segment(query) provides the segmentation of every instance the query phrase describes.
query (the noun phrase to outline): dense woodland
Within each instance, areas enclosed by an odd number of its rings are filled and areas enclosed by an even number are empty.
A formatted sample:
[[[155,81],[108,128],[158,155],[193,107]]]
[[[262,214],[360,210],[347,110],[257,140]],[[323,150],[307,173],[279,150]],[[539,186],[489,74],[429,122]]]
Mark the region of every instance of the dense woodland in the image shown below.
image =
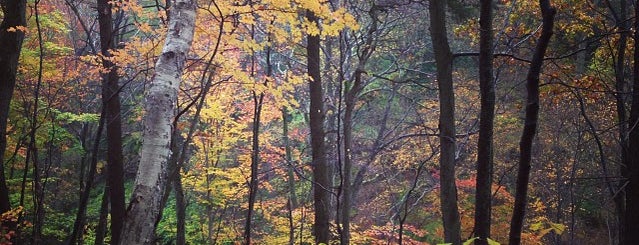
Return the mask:
[[[639,31],[639,2],[625,0],[69,0],[0,0],[0,203],[0,244],[503,244],[639,244]]]

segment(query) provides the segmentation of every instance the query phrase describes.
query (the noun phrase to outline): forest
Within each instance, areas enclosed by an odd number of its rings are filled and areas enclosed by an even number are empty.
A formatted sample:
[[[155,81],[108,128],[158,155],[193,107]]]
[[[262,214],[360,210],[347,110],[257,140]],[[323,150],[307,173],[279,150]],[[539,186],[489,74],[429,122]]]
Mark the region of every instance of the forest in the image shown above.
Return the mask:
[[[639,1],[625,0],[0,0],[0,244],[411,244],[627,244],[639,244],[639,41]]]

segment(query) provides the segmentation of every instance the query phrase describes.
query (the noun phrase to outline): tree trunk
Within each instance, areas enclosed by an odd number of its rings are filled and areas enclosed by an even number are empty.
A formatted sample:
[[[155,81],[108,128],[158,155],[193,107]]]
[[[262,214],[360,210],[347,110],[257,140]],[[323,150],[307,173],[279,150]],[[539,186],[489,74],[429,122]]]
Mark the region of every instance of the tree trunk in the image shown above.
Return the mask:
[[[173,182],[174,189],[174,193],[176,200],[176,208],[175,206],[176,212],[177,225],[176,238],[176,245],[182,245],[186,244],[186,229],[185,225],[186,217],[186,203],[184,190],[182,182],[182,177],[178,174]]]
[[[297,201],[297,197],[295,191],[295,177],[294,168],[292,160],[292,152],[288,135],[289,133],[288,128],[289,124],[290,116],[286,107],[284,107],[280,110],[282,111],[283,133],[282,140],[284,145],[285,151],[285,157],[287,169],[287,175],[288,197],[289,221],[289,244],[291,245],[295,244],[295,229],[293,216],[293,212],[296,208],[298,206]]]
[[[445,243],[461,244],[461,226],[457,203],[457,192],[455,182],[455,153],[456,147],[455,138],[454,91],[452,77],[452,54],[448,42],[446,26],[446,0],[430,0],[429,13],[430,11],[430,28],[437,70],[437,79],[439,90],[440,116],[439,115],[440,143],[440,199],[443,225],[444,229]]]
[[[256,91],[252,91],[254,107],[253,115],[252,132],[251,168],[249,187],[249,194],[247,216],[245,224],[244,237],[245,244],[251,244],[252,218],[259,185],[258,181],[259,179],[259,173],[260,155],[259,142],[261,118],[262,109],[264,97],[264,93],[260,91],[259,95]],[[266,49],[266,74],[269,78],[272,74],[272,67],[270,61],[270,54],[271,50],[269,46]],[[255,66],[256,64],[254,51],[252,51],[251,58],[251,77],[255,78]],[[255,38],[255,27],[253,24],[251,32],[251,37],[253,41]],[[270,43],[270,38],[266,41]]]
[[[630,126],[628,143],[629,143],[627,167],[627,177],[626,198],[626,225],[625,244],[639,244],[639,128],[636,123],[639,122],[639,42],[635,41],[634,46],[633,82],[632,101],[629,124]],[[635,14],[634,25],[635,31],[639,26],[639,4],[635,4]],[[639,41],[639,32],[634,31],[634,39]]]
[[[519,166],[516,184],[515,202],[514,206],[509,235],[509,244],[514,245],[520,244],[521,240],[521,233],[525,216],[527,201],[527,196],[529,177],[531,165],[532,145],[536,133],[537,127],[539,104],[539,78],[545,53],[553,33],[554,18],[556,11],[550,4],[549,0],[539,0],[542,17],[542,30],[540,38],[537,42],[527,76],[527,97],[525,113],[525,123],[520,142],[520,147]]]
[[[344,160],[342,171],[342,202],[341,219],[342,231],[340,239],[340,243],[345,245],[350,243],[350,211],[352,199],[351,177],[352,167],[352,154],[353,138],[352,134],[353,128],[353,113],[358,92],[361,82],[361,75],[362,71],[357,70],[355,77],[355,81],[352,87],[346,91],[344,117],[343,121]]]
[[[86,217],[86,211],[90,197],[90,193],[92,189],[94,179],[97,167],[97,163],[99,148],[99,144],[100,142],[105,120],[105,113],[103,108],[97,130],[96,137],[93,146],[92,153],[89,166],[89,172],[86,179],[86,183],[84,187],[81,191],[81,195],[78,206],[78,209],[74,223],[73,229],[71,233],[67,239],[68,245],[75,244],[81,244],[82,231]]]
[[[342,189],[342,202],[341,219],[342,231],[340,241],[342,245],[350,244],[350,223],[351,209],[353,197],[353,186],[351,181],[353,161],[352,157],[353,137],[353,116],[357,99],[361,91],[365,86],[362,81],[362,77],[365,72],[365,67],[371,55],[374,51],[376,46],[374,42],[376,40],[378,19],[377,14],[380,9],[377,5],[372,5],[368,13],[371,19],[370,27],[366,31],[367,35],[365,41],[362,45],[361,51],[358,56],[359,58],[356,69],[353,75],[354,80],[351,86],[346,88],[345,95],[345,104],[343,124],[344,144],[344,163],[342,171],[343,178],[341,187]]]
[[[26,27],[26,0],[17,0],[13,1],[2,1],[3,18],[0,24],[0,213],[4,213],[10,210],[11,206],[9,196],[9,191],[6,183],[4,171],[4,154],[7,146],[6,133],[8,119],[11,101],[16,81],[16,76],[19,56],[24,38],[24,32],[19,30],[11,31],[7,29],[19,26]],[[9,224],[9,229],[14,230],[16,224]]]
[[[330,239],[329,222],[330,216],[329,212],[330,208],[330,199],[329,192],[330,184],[328,176],[328,166],[326,157],[326,153],[324,125],[325,115],[323,107],[323,95],[320,71],[320,39],[319,35],[307,34],[307,63],[308,73],[310,77],[309,86],[310,102],[309,113],[311,144],[312,157],[313,185],[314,211],[315,213],[313,229],[316,244],[323,243],[328,244]],[[319,25],[319,18],[310,10],[306,10],[306,17],[309,22],[315,25]]]
[[[109,212],[108,208],[109,204],[109,190],[108,185],[105,185],[104,190],[101,201],[100,211],[99,215],[98,224],[96,228],[95,243],[93,244],[97,245],[101,245],[104,244],[104,240],[106,235],[107,225],[108,212]]]
[[[102,74],[102,99],[105,110],[105,119],[107,142],[107,171],[111,209],[111,244],[118,244],[120,239],[124,219],[125,207],[123,171],[122,137],[119,90],[117,68],[110,60],[102,59],[103,68],[109,73]],[[100,33],[101,53],[104,57],[111,57],[110,50],[114,48],[114,35],[111,6],[107,0],[97,0],[97,8]]]
[[[480,114],[477,165],[476,192],[475,197],[475,216],[474,235],[480,239],[475,240],[475,244],[482,245],[488,244],[487,238],[490,238],[492,191],[491,193],[493,166],[493,138],[495,99],[495,91],[493,71],[493,61],[492,0],[482,0],[480,10],[480,33],[479,76],[481,105]]]
[[[156,64],[155,75],[145,95],[144,135],[139,166],[131,200],[126,216],[120,244],[124,245],[135,244],[154,244],[155,221],[159,214],[163,192],[165,187],[167,164],[171,153],[170,148],[170,143],[172,128],[172,123],[176,115],[177,94],[187,55],[193,39],[196,13],[196,0],[175,0],[169,18],[169,27],[163,50]]]
[[[44,54],[45,50],[40,21],[39,6],[39,1],[36,1],[33,7],[37,31],[37,35],[39,54],[39,60],[36,85],[35,84],[32,116],[30,122],[30,142],[28,152],[27,154],[31,156],[33,163],[33,213],[35,214],[33,223],[32,232],[31,243],[36,244],[40,243],[45,216],[43,204],[44,194],[44,188],[41,181],[39,157],[37,142],[37,131],[39,127],[38,123],[39,113],[40,91],[42,86],[42,82]],[[25,167],[25,173],[29,169]]]
[[[620,0],[618,8],[615,9],[611,4],[609,8],[615,20],[619,34],[619,40],[616,49],[617,49],[614,66],[615,76],[615,87],[616,91],[615,95],[617,114],[617,118],[619,125],[619,135],[620,153],[622,165],[617,169],[622,177],[626,174],[626,166],[628,166],[628,121],[626,104],[627,100],[625,62],[626,64],[626,58],[627,40],[630,32],[627,21],[627,2],[624,0]],[[625,240],[625,224],[626,220],[625,213],[625,191],[623,188],[624,183],[623,181],[618,184],[619,190],[615,190],[612,194],[615,205],[615,209],[617,218],[617,242],[622,245]],[[605,181],[609,183],[607,179]]]

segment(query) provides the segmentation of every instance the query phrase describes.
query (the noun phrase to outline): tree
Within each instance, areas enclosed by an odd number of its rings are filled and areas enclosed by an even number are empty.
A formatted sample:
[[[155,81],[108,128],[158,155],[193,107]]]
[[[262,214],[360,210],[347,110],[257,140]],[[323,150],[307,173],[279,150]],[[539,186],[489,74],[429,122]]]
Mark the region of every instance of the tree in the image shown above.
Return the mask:
[[[636,126],[639,121],[639,42],[635,41],[634,46],[634,51],[633,55],[634,61],[633,67],[632,102],[629,120],[630,125],[628,142],[630,147],[628,148],[629,158],[625,171],[627,180],[626,195],[626,205],[625,244],[635,244],[639,243],[639,127]],[[639,5],[637,3],[634,10],[635,16],[634,25],[635,31],[639,26]],[[634,39],[639,41],[639,32],[634,31]]]
[[[429,12],[430,16],[430,30],[435,58],[437,73],[437,81],[439,89],[439,99],[440,113],[439,117],[440,161],[440,198],[442,218],[444,229],[445,242],[456,244],[461,244],[461,227],[459,213],[457,205],[457,191],[455,183],[455,153],[456,149],[455,136],[455,97],[453,85],[452,68],[453,55],[452,55],[448,41],[446,26],[446,0],[430,0]]]
[[[493,166],[493,136],[495,101],[495,87],[493,77],[493,51],[492,0],[482,0],[480,10],[480,45],[479,68],[480,96],[481,102],[477,162],[477,172],[475,202],[475,220],[474,235],[480,238],[474,241],[477,244],[487,244],[487,240],[490,236],[492,192],[491,193]]]
[[[629,25],[627,18],[627,4],[626,0],[620,0],[617,8],[613,7],[610,1],[606,1],[609,9],[614,19],[619,35],[619,39],[616,46],[616,56],[613,56],[615,60],[613,64],[615,76],[615,99],[617,112],[620,152],[621,166],[618,170],[622,176],[625,174],[625,166],[628,166],[629,157],[628,154],[628,134],[627,97],[626,62],[627,58],[626,55],[628,38],[630,34]],[[614,199],[617,219],[617,239],[621,245],[625,240],[625,222],[626,222],[624,202],[625,194],[623,187],[624,183],[622,182],[618,185],[620,189],[618,192],[609,184],[609,189]],[[602,165],[606,163],[602,162]]]
[[[550,4],[549,0],[539,0],[542,17],[542,29],[540,38],[537,42],[526,78],[527,95],[524,124],[524,128],[520,140],[520,148],[515,200],[509,234],[509,244],[514,245],[520,244],[521,240],[521,233],[526,211],[528,186],[531,166],[532,145],[537,129],[539,109],[539,83],[544,57],[553,33],[554,19],[556,11]]]
[[[307,36],[307,71],[310,78],[309,83],[310,104],[309,111],[311,141],[313,182],[313,187],[314,211],[315,215],[313,229],[316,244],[323,243],[328,244],[330,239],[329,223],[330,217],[330,198],[329,194],[331,186],[328,174],[328,166],[326,158],[325,134],[324,129],[325,113],[324,113],[322,84],[320,72],[320,38],[319,33],[309,33]],[[306,10],[306,19],[314,25],[319,26],[319,19],[312,10]]]
[[[351,210],[354,196],[351,178],[353,165],[354,146],[353,137],[354,112],[358,96],[365,86],[362,76],[366,73],[365,68],[366,64],[374,51],[376,47],[376,36],[379,35],[378,30],[378,16],[379,12],[384,10],[382,6],[378,6],[373,3],[368,12],[371,20],[371,24],[367,30],[361,50],[357,55],[358,59],[355,70],[352,76],[352,82],[346,82],[344,104],[345,104],[343,120],[343,128],[344,156],[343,167],[341,175],[343,177],[341,186],[342,190],[342,208],[341,212],[342,232],[340,240],[341,244],[350,244],[350,228]],[[339,52],[347,53],[349,51],[343,50]]]
[[[107,141],[107,156],[108,174],[107,183],[110,197],[111,217],[111,240],[112,244],[119,244],[124,219],[125,209],[124,177],[123,168],[122,133],[120,111],[120,87],[118,83],[119,79],[117,68],[108,58],[112,56],[110,53],[114,46],[115,38],[113,25],[111,4],[106,0],[97,0],[97,7],[100,37],[100,49],[103,57],[102,63],[106,73],[102,75],[102,97],[105,115],[105,121]]]
[[[18,66],[18,62],[24,38],[26,25],[26,0],[18,0],[14,1],[4,1],[0,2],[3,13],[3,18],[0,24],[0,135],[0,213],[4,213],[10,210],[9,190],[5,178],[4,164],[5,162],[4,156],[7,145],[6,133],[7,131],[7,123],[9,115],[10,105],[16,82],[16,75]]]
[[[169,13],[169,22],[166,39],[162,52],[155,66],[155,75],[145,95],[145,101],[144,132],[140,163],[130,203],[126,214],[123,233],[120,244],[153,244],[156,219],[158,217],[165,186],[167,166],[170,155],[170,143],[173,121],[176,115],[175,107],[177,102],[177,94],[186,60],[193,39],[196,13],[196,2],[189,0],[176,0],[172,3],[173,7]]]

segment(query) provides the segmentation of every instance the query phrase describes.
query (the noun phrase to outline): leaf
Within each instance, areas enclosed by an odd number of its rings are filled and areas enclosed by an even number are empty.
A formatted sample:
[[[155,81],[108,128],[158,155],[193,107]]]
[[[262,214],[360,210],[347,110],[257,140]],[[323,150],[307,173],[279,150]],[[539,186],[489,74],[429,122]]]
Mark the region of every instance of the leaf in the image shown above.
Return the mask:
[[[496,241],[489,238],[487,238],[488,244],[491,245],[500,245],[500,243]]]
[[[530,225],[530,230],[534,231],[538,231],[538,230],[542,229],[543,225],[543,223],[541,222],[536,222],[538,223],[534,223]]]
[[[472,244],[475,240],[479,239],[479,237],[476,237],[469,239],[464,242],[463,241],[463,245],[468,245]]]
[[[476,240],[480,238],[478,237],[473,237],[475,238],[471,238],[463,242],[462,245],[470,245]],[[500,245],[500,243],[496,241],[489,238],[487,238],[487,241],[489,245]],[[451,244],[450,242],[449,244]]]

